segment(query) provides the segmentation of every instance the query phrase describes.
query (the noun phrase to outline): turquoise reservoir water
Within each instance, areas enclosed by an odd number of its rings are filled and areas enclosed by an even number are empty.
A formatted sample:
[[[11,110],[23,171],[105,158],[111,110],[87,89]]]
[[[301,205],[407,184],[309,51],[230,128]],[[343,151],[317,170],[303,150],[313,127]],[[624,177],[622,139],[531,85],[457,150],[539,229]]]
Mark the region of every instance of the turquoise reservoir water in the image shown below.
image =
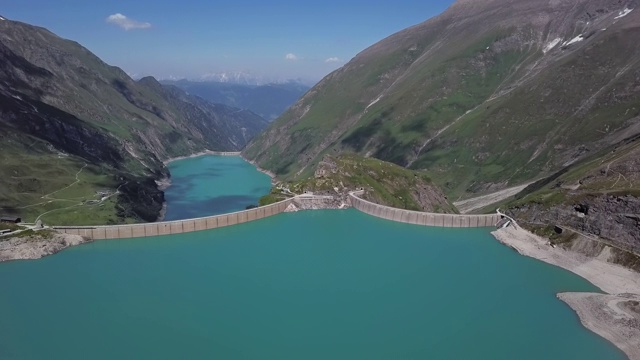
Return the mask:
[[[377,219],[351,209],[288,213],[246,224],[202,232],[143,239],[100,241],[74,248],[40,260],[0,263],[0,359],[597,359],[624,359],[623,355],[609,343],[582,327],[573,311],[554,297],[559,291],[596,291],[590,283],[568,272],[519,255],[496,242],[486,229],[448,229],[420,227]]]
[[[269,193],[271,185],[270,177],[260,172],[251,164],[236,156],[202,156],[168,163],[172,184],[165,193],[166,200],[168,205],[165,220],[175,220],[221,214],[243,210],[250,205],[257,205],[259,198]]]

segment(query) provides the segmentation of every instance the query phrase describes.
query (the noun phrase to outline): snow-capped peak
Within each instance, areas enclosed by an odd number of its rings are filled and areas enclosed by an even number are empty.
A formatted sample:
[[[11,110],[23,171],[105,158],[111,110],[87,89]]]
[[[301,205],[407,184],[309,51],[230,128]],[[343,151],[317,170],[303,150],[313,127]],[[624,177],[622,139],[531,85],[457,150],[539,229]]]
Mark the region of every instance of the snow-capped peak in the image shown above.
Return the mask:
[[[261,76],[255,75],[248,72],[232,72],[210,73],[201,76],[200,81],[212,81],[226,83],[230,83],[248,85],[261,85],[272,82],[268,80]]]

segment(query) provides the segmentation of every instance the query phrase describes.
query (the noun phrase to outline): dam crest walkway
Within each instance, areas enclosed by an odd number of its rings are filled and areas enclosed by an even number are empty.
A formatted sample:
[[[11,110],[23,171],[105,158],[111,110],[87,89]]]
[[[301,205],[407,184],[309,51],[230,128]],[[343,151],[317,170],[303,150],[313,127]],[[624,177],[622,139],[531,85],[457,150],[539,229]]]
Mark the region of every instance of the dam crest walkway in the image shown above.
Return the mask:
[[[244,223],[261,219],[283,213],[291,204],[298,205],[312,205],[316,207],[321,207],[335,201],[332,196],[326,196],[305,194],[296,196],[271,204],[231,213],[190,219],[136,224],[89,226],[53,226],[52,228],[58,232],[83,236],[96,240],[105,239],[117,239],[134,238],[178,234],[212,229]],[[359,197],[364,191],[355,191],[348,194],[349,205],[360,211],[373,216],[393,221],[426,226],[449,227],[484,227],[495,226],[501,218],[500,214],[478,215],[468,215],[429,213],[394,208],[370,202]]]

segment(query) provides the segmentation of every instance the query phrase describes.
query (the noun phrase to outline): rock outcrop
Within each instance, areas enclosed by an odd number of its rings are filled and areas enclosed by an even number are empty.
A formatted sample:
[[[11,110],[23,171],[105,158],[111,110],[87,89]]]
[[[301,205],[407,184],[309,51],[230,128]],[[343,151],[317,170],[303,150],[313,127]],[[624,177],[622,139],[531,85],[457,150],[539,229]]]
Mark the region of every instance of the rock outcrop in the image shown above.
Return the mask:
[[[38,259],[48,255],[54,254],[71,246],[79,245],[90,241],[89,239],[78,235],[74,235],[55,233],[47,233],[46,237],[35,233],[34,235],[17,237],[13,237],[8,239],[0,239],[0,262],[12,260]]]
[[[640,198],[628,195],[622,196],[605,194],[597,196],[587,196],[578,203],[574,204],[560,204],[549,207],[539,204],[532,203],[510,209],[510,215],[525,222],[536,224],[557,224],[567,226],[585,233],[609,239],[621,246],[640,253],[640,221],[637,216],[640,212]]]

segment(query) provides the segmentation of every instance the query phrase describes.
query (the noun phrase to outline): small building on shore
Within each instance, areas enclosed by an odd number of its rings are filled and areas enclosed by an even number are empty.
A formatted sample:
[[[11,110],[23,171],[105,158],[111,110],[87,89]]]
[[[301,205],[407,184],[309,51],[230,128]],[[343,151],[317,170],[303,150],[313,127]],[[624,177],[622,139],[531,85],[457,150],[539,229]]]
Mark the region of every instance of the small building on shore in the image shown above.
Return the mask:
[[[13,223],[15,224],[20,223],[22,222],[20,217],[10,216],[4,216],[0,217],[0,222],[3,223]]]

